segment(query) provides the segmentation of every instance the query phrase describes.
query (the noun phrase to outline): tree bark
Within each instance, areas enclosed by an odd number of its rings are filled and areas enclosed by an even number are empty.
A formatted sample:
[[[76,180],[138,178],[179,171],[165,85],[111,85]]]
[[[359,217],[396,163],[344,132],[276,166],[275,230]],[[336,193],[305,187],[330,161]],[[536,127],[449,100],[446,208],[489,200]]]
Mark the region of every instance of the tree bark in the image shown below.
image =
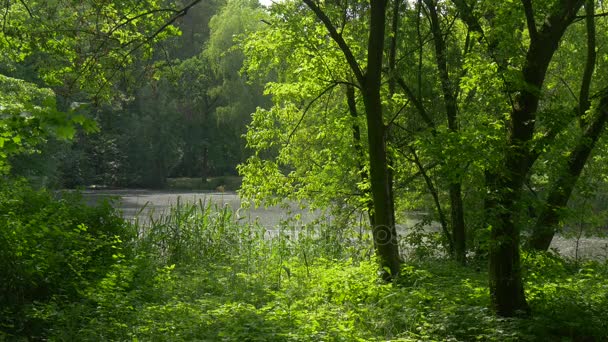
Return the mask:
[[[502,167],[498,170],[486,171],[488,194],[485,205],[487,223],[491,229],[491,235],[489,256],[490,290],[492,305],[497,313],[502,316],[513,316],[520,312],[528,312],[529,308],[525,298],[521,276],[519,248],[520,233],[516,221],[518,209],[517,204],[520,198],[523,184],[530,170],[533,153],[528,146],[532,140],[535,129],[536,114],[540,98],[540,94],[548,66],[566,29],[573,21],[584,0],[559,0],[551,8],[540,29],[537,29],[531,2],[523,3],[530,36],[530,43],[522,70],[523,79],[525,86],[510,91],[514,95],[507,144],[502,160]],[[462,0],[453,0],[469,30],[480,32],[484,37],[483,30],[471,8]],[[492,56],[497,45],[487,41],[488,51]]]
[[[513,316],[520,312],[530,312],[525,298],[521,276],[519,247],[520,233],[516,220],[518,209],[517,204],[521,196],[522,187],[530,168],[529,158],[532,152],[528,146],[534,134],[536,115],[541,91],[549,64],[567,27],[573,21],[578,10],[582,6],[583,0],[563,0],[556,4],[540,29],[533,33],[522,71],[525,86],[516,93],[511,114],[508,140],[502,168],[499,174],[493,175],[494,180],[489,184],[490,196],[496,196],[488,207],[491,229],[490,258],[490,291],[492,303],[497,313],[502,316]],[[528,22],[528,26],[536,25]]]
[[[367,125],[371,190],[374,207],[374,217],[373,234],[376,254],[383,269],[385,279],[393,278],[399,274],[401,264],[394,218],[394,209],[391,192],[392,186],[388,168],[386,137],[386,127],[383,121],[383,108],[381,100],[381,77],[383,62],[387,0],[375,0],[370,2],[370,24],[367,54],[366,72],[363,73],[351,50],[329,18],[314,0],[302,0],[312,10],[328,31],[330,36],[339,46],[357,81],[361,90],[365,110]]]
[[[367,122],[370,165],[370,173],[371,189],[374,202],[374,211],[375,223],[373,229],[373,233],[376,244],[377,253],[380,258],[382,266],[387,269],[393,277],[399,273],[401,261],[399,254],[394,218],[391,190],[386,149],[386,131],[383,119],[383,110],[380,91],[381,85],[381,74],[384,46],[384,40],[386,13],[386,0],[381,0],[371,1],[370,28],[368,46],[367,71],[363,79],[362,90]]]

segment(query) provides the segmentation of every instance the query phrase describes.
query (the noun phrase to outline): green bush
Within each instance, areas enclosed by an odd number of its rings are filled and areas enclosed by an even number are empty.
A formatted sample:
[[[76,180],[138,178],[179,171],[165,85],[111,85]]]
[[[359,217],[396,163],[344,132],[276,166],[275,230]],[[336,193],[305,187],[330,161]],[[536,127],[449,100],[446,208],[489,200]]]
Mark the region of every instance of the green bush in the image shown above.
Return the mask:
[[[108,205],[90,209],[69,195],[55,201],[49,193],[32,191],[17,182],[2,189],[2,223],[12,222],[1,236],[7,249],[2,250],[2,275],[11,281],[3,284],[3,302],[0,311],[4,334],[64,341],[376,341],[604,341],[608,335],[608,286],[608,264],[595,262],[574,263],[553,254],[524,254],[522,260],[527,296],[533,312],[532,317],[505,319],[495,316],[489,306],[488,275],[480,264],[464,267],[435,254],[420,255],[403,266],[400,277],[393,283],[381,282],[376,261],[359,250],[365,246],[365,239],[360,240],[328,223],[303,227],[288,219],[271,236],[263,227],[240,222],[229,209],[201,203],[194,205],[180,203],[165,216],[148,221],[132,244],[125,243],[134,237]],[[38,331],[25,331],[25,325],[39,324]],[[6,296],[12,291],[20,294],[19,302]],[[45,288],[44,296],[35,291],[40,284]],[[293,235],[298,230],[310,230],[309,234]]]
[[[32,189],[23,181],[1,180],[0,185],[0,280],[0,299],[2,330],[9,334],[24,334],[30,336],[41,336],[47,328],[47,322],[36,314],[40,306],[51,301],[74,301],[81,297],[82,292],[90,283],[103,276],[122,252],[126,242],[133,239],[133,235],[109,203],[103,203],[96,207],[88,207],[77,194],[64,194],[58,199],[49,191]]]

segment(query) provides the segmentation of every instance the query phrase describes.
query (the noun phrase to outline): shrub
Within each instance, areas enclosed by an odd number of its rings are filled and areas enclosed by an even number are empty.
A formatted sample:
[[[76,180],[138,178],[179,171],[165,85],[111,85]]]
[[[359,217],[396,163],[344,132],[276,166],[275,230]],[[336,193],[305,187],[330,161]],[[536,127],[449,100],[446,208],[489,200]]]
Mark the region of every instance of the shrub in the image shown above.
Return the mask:
[[[36,315],[36,310],[42,305],[51,301],[73,301],[80,297],[82,290],[93,281],[101,277],[123,251],[126,243],[134,237],[125,224],[108,202],[92,207],[87,206],[77,194],[65,194],[57,199],[51,192],[44,190],[34,190],[23,181],[1,180],[0,185],[0,280],[0,304],[2,308],[0,320],[4,322],[0,329],[9,334],[25,334],[31,337],[44,335],[48,322]]]

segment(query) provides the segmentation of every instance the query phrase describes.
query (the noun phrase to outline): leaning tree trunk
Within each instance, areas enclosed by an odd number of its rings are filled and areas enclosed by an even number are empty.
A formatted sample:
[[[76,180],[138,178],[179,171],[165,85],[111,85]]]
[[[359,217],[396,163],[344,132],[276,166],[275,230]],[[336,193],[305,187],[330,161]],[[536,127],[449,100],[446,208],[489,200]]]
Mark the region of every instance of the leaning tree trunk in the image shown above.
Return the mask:
[[[595,0],[586,0],[585,7],[585,15],[587,38],[587,51],[586,62],[579,94],[578,119],[580,125],[584,131],[573,151],[567,160],[566,165],[550,189],[546,202],[542,208],[527,244],[529,248],[542,251],[548,250],[555,234],[569,199],[595,144],[599,138],[606,122],[606,98],[602,97],[594,117],[590,120],[586,118],[586,113],[590,106],[589,92],[592,78],[595,67],[597,54],[596,49]]]
[[[545,204],[541,212],[534,228],[533,232],[528,241],[529,247],[536,250],[545,251],[549,248],[562,215],[563,210],[566,206],[571,194],[596,143],[604,129],[605,124],[608,118],[608,95],[604,95],[600,101],[595,118],[581,137],[575,149],[568,159],[566,167],[562,172],[558,179],[553,183]]]

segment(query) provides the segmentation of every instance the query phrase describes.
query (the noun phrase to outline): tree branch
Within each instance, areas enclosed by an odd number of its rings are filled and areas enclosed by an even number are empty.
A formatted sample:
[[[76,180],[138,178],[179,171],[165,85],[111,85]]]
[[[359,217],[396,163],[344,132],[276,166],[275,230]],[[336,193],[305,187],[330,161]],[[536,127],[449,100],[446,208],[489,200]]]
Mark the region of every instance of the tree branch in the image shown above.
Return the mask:
[[[286,144],[288,146],[290,142],[292,137],[303,121],[304,118],[311,106],[319,99],[328,92],[338,85],[338,83],[334,83],[332,84],[326,88],[319,94],[307,105],[298,122],[288,137]]]
[[[608,16],[608,12],[602,12],[604,13],[599,13],[592,15],[593,18],[606,17]],[[577,22],[581,20],[585,19],[589,16],[587,13],[586,15],[576,16],[574,22]]]
[[[590,105],[589,97],[590,85],[595,68],[596,56],[596,32],[594,16],[595,6],[595,0],[586,0],[585,7],[586,18],[587,50],[586,62],[581,85],[579,99],[579,106],[578,115],[583,128],[586,126],[586,120],[583,119],[585,112],[589,109]]]
[[[537,30],[531,0],[521,0],[523,5],[528,29],[531,40],[535,40],[538,38],[537,35]]]
[[[23,5],[28,13],[28,14],[30,18],[34,18],[33,14],[32,13],[32,12],[29,7],[25,2],[26,1],[20,0],[19,2]]]
[[[146,44],[150,42],[155,38],[178,19],[186,15],[189,9],[193,7],[203,0],[194,0],[189,4],[181,9],[182,10],[177,10],[175,15],[166,22],[158,29],[154,33],[147,37],[142,41],[131,49],[124,55],[119,64],[122,65],[127,59],[130,55]],[[109,77],[105,80],[103,84],[94,96],[97,97],[101,91],[116,74],[120,69],[116,68]]]
[[[422,119],[423,119],[429,128],[434,129],[435,125],[433,121],[429,115],[421,102],[407,85],[401,77],[396,77],[397,82],[404,91],[411,102],[413,103]]]
[[[344,40],[342,36],[337,32],[336,27],[332,23],[330,19],[320,8],[313,0],[302,0],[313,12],[317,17],[324,25],[328,31],[331,37],[338,45],[345,57],[357,80],[360,84],[364,84],[364,77],[363,73],[352,52],[347,44]]]

